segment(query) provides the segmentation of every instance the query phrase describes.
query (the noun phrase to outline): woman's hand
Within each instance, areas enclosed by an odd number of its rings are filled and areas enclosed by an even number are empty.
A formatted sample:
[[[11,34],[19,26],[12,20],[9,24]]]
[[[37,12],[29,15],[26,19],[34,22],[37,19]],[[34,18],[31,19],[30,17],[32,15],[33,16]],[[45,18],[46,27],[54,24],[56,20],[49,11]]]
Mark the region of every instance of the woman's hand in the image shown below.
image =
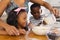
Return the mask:
[[[56,17],[59,16],[59,10],[57,8],[53,8],[52,11],[53,13]]]
[[[19,33],[18,29],[15,28],[17,27],[9,25],[0,19],[0,27],[4,28],[8,35],[19,35]]]
[[[19,33],[18,29],[17,29],[13,26],[9,26],[5,27],[5,29],[9,36],[10,35],[19,35]]]

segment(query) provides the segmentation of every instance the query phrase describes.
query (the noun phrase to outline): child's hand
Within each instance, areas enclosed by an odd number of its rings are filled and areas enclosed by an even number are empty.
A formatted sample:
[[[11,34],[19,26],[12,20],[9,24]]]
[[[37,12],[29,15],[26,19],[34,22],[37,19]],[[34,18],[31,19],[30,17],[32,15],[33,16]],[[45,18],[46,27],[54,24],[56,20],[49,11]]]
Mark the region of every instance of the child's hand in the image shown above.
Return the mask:
[[[23,29],[19,29],[19,33],[22,34],[26,34],[26,31]]]
[[[13,26],[8,26],[6,27],[5,28],[6,32],[10,35],[19,35],[19,31]]]
[[[43,23],[44,25],[48,25],[47,24],[44,20]]]

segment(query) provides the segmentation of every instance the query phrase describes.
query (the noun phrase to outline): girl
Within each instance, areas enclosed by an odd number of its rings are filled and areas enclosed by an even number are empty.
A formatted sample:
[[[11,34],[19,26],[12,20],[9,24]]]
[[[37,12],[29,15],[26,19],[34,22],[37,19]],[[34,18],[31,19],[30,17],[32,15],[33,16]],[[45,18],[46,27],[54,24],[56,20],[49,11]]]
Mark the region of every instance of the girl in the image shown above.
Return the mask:
[[[27,25],[26,21],[27,23],[27,13],[25,9],[27,8],[25,7],[21,7],[23,8],[15,8],[8,14],[7,23],[10,25],[14,26],[18,29],[20,34],[25,34],[28,29],[26,23]],[[5,32],[5,34],[6,34],[6,33]],[[14,35],[15,35],[15,34],[14,33]]]
[[[27,22],[26,24],[27,20],[27,13],[25,9],[27,8],[25,7],[21,7],[23,8],[15,8],[8,14],[7,23],[10,25],[14,26],[19,29],[20,33],[25,34],[25,33],[28,29],[26,26]]]

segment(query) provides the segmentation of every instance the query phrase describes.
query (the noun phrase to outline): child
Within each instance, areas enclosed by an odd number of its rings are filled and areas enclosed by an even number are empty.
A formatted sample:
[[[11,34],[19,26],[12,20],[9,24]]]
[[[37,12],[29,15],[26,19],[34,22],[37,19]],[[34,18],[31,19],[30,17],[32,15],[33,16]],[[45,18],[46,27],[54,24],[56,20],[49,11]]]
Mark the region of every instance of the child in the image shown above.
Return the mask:
[[[27,20],[26,22],[27,17],[27,13],[25,9],[27,8],[23,7],[21,8],[17,8],[12,10],[9,14],[7,19],[7,23],[10,25],[14,26],[19,29],[20,29],[21,32],[19,33],[23,32],[21,33],[24,34],[23,31],[27,31],[28,29],[26,26],[27,22],[26,24]],[[22,30],[21,31],[21,29],[22,29]]]
[[[25,34],[28,29],[26,25],[27,25],[26,21],[27,22],[26,20],[27,18],[27,13],[25,9],[27,8],[23,7],[21,8],[15,8],[8,14],[7,23],[10,25],[14,26],[18,29],[20,34]]]
[[[42,23],[43,21],[43,17],[41,15],[42,12],[41,7],[39,4],[35,3],[31,5],[31,8],[30,6],[32,16],[30,18],[30,22],[36,26]]]

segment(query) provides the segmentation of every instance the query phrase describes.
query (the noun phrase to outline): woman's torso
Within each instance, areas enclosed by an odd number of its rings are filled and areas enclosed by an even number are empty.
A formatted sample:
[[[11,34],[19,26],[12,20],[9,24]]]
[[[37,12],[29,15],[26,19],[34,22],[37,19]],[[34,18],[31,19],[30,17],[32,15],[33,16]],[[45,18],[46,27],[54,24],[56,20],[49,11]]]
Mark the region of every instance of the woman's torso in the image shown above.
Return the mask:
[[[22,6],[28,7],[28,0],[22,0],[24,1],[20,0],[21,1],[14,0],[16,1],[12,0],[11,0],[10,4],[8,6],[5,11],[6,11],[7,14],[13,9],[17,7],[24,7]]]

